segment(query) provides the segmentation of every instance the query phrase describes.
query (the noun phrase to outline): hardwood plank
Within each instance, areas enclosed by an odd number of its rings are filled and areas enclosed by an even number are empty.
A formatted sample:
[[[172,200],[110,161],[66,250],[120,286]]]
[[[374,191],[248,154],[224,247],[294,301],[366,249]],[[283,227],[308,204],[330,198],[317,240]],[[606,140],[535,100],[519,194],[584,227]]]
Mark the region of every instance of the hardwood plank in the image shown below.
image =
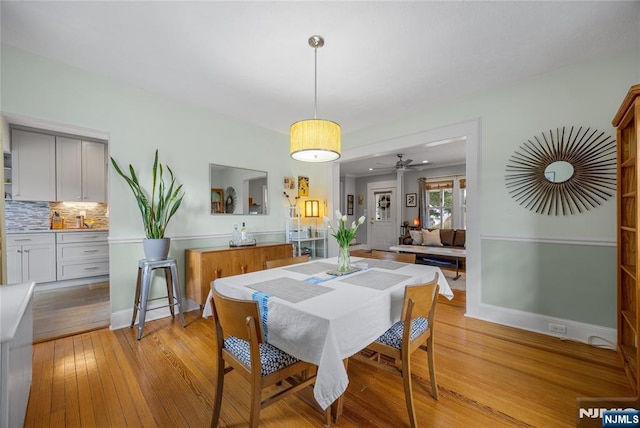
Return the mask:
[[[85,343],[88,338],[86,335],[78,335],[73,337],[74,343],[74,347],[76,354],[76,372],[77,392],[79,399],[79,409],[81,424],[80,426],[95,426],[96,424],[94,412],[89,399],[89,403],[84,403],[90,395],[90,387],[91,377],[87,365],[87,360],[85,347]]]
[[[48,426],[47,422],[50,414],[51,388],[52,369],[54,356],[54,342],[48,342],[33,348],[33,360],[32,383],[28,407],[34,410],[31,412],[27,411],[25,418],[25,426]]]
[[[412,359],[416,410],[421,426],[440,427],[572,427],[576,425],[576,397],[632,396],[618,355],[612,351],[464,317],[464,293],[454,291],[454,301],[439,301],[434,332],[436,369],[440,399],[435,401],[430,394],[426,356],[417,351]],[[200,310],[186,314],[187,328],[169,317],[146,323],[142,340],[136,340],[136,329],[98,330],[34,345],[33,380],[25,426],[120,426],[125,427],[208,426],[211,418],[213,398],[214,345],[212,320],[200,318]],[[346,392],[344,413],[334,427],[400,427],[409,425],[400,376],[352,359],[349,365],[349,385]],[[261,427],[316,427],[322,425],[322,415],[301,397],[293,395],[261,412]],[[248,420],[248,383],[234,371],[225,378],[220,427],[246,426]]]

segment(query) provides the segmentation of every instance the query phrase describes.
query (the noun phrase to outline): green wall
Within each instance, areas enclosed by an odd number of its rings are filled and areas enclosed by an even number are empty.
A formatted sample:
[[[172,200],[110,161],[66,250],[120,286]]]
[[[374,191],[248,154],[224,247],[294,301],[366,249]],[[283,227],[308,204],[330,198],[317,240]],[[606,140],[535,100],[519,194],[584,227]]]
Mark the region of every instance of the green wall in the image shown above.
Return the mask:
[[[343,136],[343,150],[478,118],[482,126],[479,174],[480,230],[470,230],[482,239],[481,283],[468,283],[468,287],[481,287],[483,303],[609,327],[614,325],[615,272],[612,257],[615,238],[615,199],[587,213],[564,217],[544,216],[530,212],[511,199],[504,185],[505,164],[512,153],[526,140],[555,127],[585,125],[615,134],[610,122],[629,87],[640,81],[640,50],[634,50],[592,60],[518,82],[505,82],[501,87],[463,99],[424,108],[382,124]],[[3,112],[103,131],[109,135],[110,152],[120,163],[132,163],[144,171],[150,169],[153,150],[159,148],[162,161],[168,162],[184,184],[187,194],[184,207],[168,229],[168,235],[180,242],[173,247],[172,255],[182,261],[182,249],[190,247],[203,247],[225,242],[239,217],[208,216],[208,162],[268,170],[271,202],[271,215],[244,217],[251,229],[266,233],[259,238],[271,240],[282,235],[286,202],[281,198],[283,176],[309,175],[313,199],[328,199],[328,167],[321,165],[303,165],[288,158],[288,136],[255,127],[3,45],[1,70],[2,86],[1,108]],[[137,260],[142,257],[140,221],[132,198],[124,183],[112,174],[109,183],[110,200],[112,312],[131,308]],[[516,284],[508,279],[512,274],[500,260],[510,260],[521,267],[519,280]],[[542,256],[548,252],[561,254],[563,258]],[[553,240],[560,244],[543,244],[535,240]],[[591,269],[582,272],[580,267],[589,265]],[[549,281],[551,277],[564,279],[557,282]]]
[[[607,327],[615,327],[616,276],[615,269],[616,213],[615,196],[597,208],[581,214],[562,216],[549,216],[533,213],[515,202],[507,192],[504,181],[506,163],[513,152],[529,139],[558,127],[580,125],[598,129],[616,138],[611,121],[630,86],[640,82],[640,47],[631,51],[615,53],[517,82],[507,82],[501,87],[463,99],[425,108],[399,119],[350,134],[348,141],[351,148],[479,118],[481,122],[479,181],[479,230],[469,230],[467,234],[475,234],[481,242],[480,269],[476,282],[467,282],[467,288],[480,287],[481,304],[491,305]],[[557,283],[549,278],[562,278]],[[546,256],[557,253],[563,257]]]
[[[169,164],[184,187],[186,195],[181,209],[168,226],[167,236],[172,237],[173,245],[170,255],[181,261],[183,248],[227,245],[234,224],[244,221],[259,241],[284,241],[284,216],[288,205],[282,193],[284,177],[302,175],[310,177],[310,198],[327,200],[326,176],[327,165],[301,164],[289,158],[288,136],[246,124],[106,78],[7,46],[2,46],[1,59],[1,113],[32,118],[42,121],[99,131],[108,136],[110,153],[121,165],[134,164],[144,182],[149,177],[155,148],[159,149],[160,161]],[[129,189],[120,177],[110,173],[109,181],[111,312],[131,309],[138,259],[143,258],[141,240],[144,236],[139,211]],[[268,171],[270,214],[265,216],[210,216],[209,162]]]
[[[483,265],[482,286],[482,301],[488,304],[544,315],[612,328],[616,328],[616,279],[615,274],[616,250],[614,246],[582,245],[496,240],[484,239],[482,243]]]

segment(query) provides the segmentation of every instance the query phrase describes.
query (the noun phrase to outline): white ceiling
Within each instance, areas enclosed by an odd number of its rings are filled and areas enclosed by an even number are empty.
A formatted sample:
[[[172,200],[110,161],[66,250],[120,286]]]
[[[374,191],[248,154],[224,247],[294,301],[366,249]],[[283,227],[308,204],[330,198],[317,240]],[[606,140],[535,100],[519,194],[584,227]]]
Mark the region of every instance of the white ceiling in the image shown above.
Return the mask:
[[[443,102],[477,93],[607,53],[640,45],[640,2],[589,1],[463,2],[385,1],[322,2],[166,1],[77,2],[71,1],[1,1],[1,42],[202,107],[214,112],[286,134],[291,123],[314,115],[314,55],[306,40],[313,34],[325,36],[325,46],[318,50],[318,117],[334,120],[342,126],[344,140],[349,132],[395,119]],[[374,163],[396,163],[395,152],[384,160],[377,158]],[[412,154],[413,160],[422,160],[420,154]]]

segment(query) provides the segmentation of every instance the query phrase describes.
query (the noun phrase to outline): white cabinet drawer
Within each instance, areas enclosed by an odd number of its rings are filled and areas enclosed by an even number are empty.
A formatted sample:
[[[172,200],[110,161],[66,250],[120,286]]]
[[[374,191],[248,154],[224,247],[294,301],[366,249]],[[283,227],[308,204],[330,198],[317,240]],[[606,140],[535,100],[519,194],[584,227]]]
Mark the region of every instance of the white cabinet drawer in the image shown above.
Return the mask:
[[[104,275],[108,275],[109,271],[109,264],[108,260],[97,260],[93,262],[69,263],[58,263],[58,274],[57,279],[62,280],[87,277]]]
[[[7,240],[6,245],[9,246],[36,245],[40,245],[55,244],[55,234],[51,233],[28,233],[26,234],[11,234],[7,235]]]
[[[74,243],[70,244],[57,245],[57,249],[58,263],[75,260],[100,259],[108,259],[108,245],[105,243],[91,243],[87,244],[81,243]]]
[[[57,244],[76,243],[106,242],[107,242],[108,236],[108,232],[57,232]]]
[[[109,271],[109,249],[107,241],[108,236],[108,232],[92,232],[81,231],[77,232],[57,232],[57,281],[95,276],[108,275]]]

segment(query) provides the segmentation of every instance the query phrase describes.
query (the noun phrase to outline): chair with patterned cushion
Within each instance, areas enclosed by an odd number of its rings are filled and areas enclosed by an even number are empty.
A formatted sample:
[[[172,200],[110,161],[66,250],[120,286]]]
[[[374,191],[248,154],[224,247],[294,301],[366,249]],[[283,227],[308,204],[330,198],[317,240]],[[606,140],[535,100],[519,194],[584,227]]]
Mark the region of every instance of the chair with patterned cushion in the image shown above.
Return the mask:
[[[375,250],[371,250],[371,258],[390,260],[407,263],[415,264],[416,257],[416,253],[399,253],[387,251]]]
[[[215,381],[216,387],[211,427],[217,427],[221,411],[224,376],[234,369],[250,383],[250,407],[249,427],[258,427],[260,410],[277,401],[314,384],[316,368],[313,364],[301,361],[265,341],[258,302],[250,300],[239,300],[223,296],[215,290],[211,303],[213,310],[216,344]],[[276,384],[280,385],[276,392],[263,398],[263,389]],[[330,426],[330,406],[324,413],[324,426]],[[285,382],[289,385],[286,389],[281,388]],[[252,361],[260,361],[260,364],[252,364]]]
[[[265,269],[269,269],[279,267],[291,265],[301,263],[306,263],[309,259],[309,255],[303,255],[301,256],[291,257],[265,261]]]
[[[366,359],[356,358],[361,361],[370,362],[375,359],[379,362],[382,355],[392,358],[395,362],[395,370],[400,370],[402,375],[407,408],[412,428],[417,427],[417,423],[413,395],[411,376],[411,356],[418,348],[427,351],[429,376],[431,383],[431,394],[437,401],[438,395],[434,361],[433,331],[435,311],[438,292],[438,275],[437,272],[433,280],[425,284],[412,285],[406,286],[405,291],[401,320],[396,323],[375,341],[366,348],[374,353]],[[383,368],[390,368],[385,364],[376,365]]]

